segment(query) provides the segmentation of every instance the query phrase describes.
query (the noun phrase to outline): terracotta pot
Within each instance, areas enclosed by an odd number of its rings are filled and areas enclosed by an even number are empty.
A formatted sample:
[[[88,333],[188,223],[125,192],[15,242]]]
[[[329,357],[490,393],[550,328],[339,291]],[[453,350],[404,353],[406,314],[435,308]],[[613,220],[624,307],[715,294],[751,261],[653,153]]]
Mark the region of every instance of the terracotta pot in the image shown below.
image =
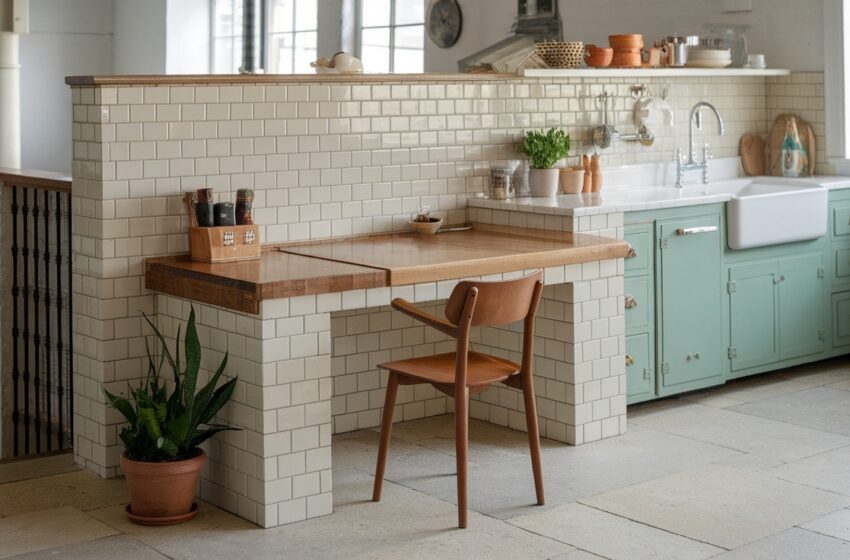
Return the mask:
[[[127,479],[130,501],[126,511],[132,521],[143,524],[161,525],[181,522],[191,518],[197,513],[197,507],[193,502],[201,470],[207,458],[206,452],[201,451],[200,455],[190,459],[170,462],[143,462],[130,459],[125,450],[120,457],[120,465]]]
[[[558,194],[560,170],[556,168],[548,169],[535,169],[533,168],[529,170],[529,181],[531,192],[533,197],[541,197],[550,198],[554,197]]]
[[[593,67],[606,67],[610,65],[614,52],[613,48],[607,48],[597,47],[594,45],[587,45],[584,61],[587,65]]]
[[[616,50],[637,48],[638,49],[642,49],[644,45],[643,35],[639,34],[623,34],[619,35],[609,35],[609,44]]]
[[[569,169],[565,168],[560,170],[560,192],[564,194],[578,194],[582,192],[584,177],[584,170],[580,168],[578,169]]]

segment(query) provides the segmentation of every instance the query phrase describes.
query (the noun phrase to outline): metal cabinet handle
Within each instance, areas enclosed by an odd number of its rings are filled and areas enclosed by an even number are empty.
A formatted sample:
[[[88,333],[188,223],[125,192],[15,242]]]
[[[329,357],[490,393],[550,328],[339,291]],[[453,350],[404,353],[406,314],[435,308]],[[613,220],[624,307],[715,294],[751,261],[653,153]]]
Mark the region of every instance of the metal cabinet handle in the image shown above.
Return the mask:
[[[629,244],[628,254],[627,252],[626,258],[633,258],[637,256],[637,254],[634,248],[630,245]]]
[[[625,362],[626,366],[630,366],[634,364],[634,359],[632,355],[627,353],[625,356]]]
[[[626,309],[630,309],[638,306],[638,304],[636,300],[632,295],[626,293],[625,298],[625,307]]]
[[[643,373],[643,379],[645,380],[649,380],[650,378],[650,372],[649,368],[644,368]]]
[[[696,234],[716,232],[719,228],[716,226],[702,226],[698,227],[684,228],[679,228],[676,230],[676,234],[681,236],[686,235],[691,235]]]

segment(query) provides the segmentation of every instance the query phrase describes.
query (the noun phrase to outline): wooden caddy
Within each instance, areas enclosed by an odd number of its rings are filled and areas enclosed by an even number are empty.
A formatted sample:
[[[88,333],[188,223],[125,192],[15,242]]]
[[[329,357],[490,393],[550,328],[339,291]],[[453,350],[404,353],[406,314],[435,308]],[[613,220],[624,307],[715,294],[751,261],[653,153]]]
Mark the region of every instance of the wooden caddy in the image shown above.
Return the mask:
[[[190,243],[192,260],[210,263],[217,263],[259,259],[261,255],[261,245],[258,225],[235,225],[233,226],[198,227],[190,227]]]

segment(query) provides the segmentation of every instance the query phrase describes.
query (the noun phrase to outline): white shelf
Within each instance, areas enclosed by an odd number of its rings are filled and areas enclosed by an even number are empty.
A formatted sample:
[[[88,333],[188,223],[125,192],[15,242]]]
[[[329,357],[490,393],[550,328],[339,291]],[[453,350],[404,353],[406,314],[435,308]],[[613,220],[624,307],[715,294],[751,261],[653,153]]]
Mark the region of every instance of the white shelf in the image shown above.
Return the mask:
[[[752,77],[785,76],[790,74],[789,69],[774,69],[722,68],[718,69],[702,68],[587,68],[565,69],[524,69],[521,75],[525,77],[552,78],[610,78],[655,77]]]

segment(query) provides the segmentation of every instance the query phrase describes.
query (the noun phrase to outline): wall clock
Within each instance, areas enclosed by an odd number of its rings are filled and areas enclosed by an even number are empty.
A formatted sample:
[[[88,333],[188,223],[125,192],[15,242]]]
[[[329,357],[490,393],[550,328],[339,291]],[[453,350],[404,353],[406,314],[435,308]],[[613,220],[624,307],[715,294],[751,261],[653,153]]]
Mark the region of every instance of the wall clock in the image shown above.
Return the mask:
[[[455,44],[459,37],[462,29],[462,15],[460,7],[456,0],[431,0],[428,9],[426,21],[426,26],[428,34],[433,43],[442,48],[448,48]]]

